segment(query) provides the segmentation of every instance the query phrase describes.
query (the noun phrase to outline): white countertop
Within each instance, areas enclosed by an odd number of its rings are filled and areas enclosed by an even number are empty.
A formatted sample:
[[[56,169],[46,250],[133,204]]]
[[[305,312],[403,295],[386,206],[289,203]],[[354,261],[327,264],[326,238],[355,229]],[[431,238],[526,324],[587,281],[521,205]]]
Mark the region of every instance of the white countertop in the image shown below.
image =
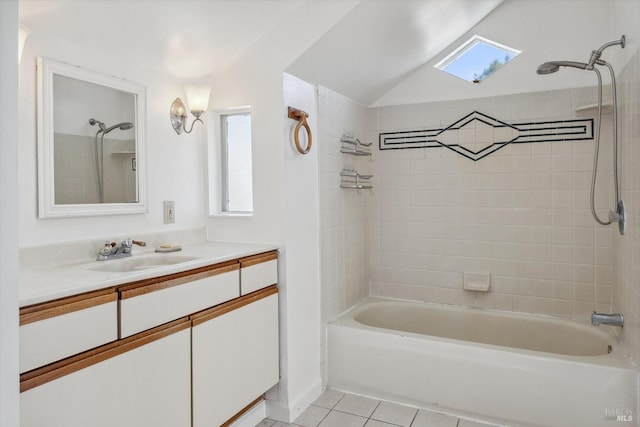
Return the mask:
[[[95,290],[112,287],[126,283],[175,273],[277,249],[278,245],[270,244],[236,243],[223,242],[206,242],[188,245],[184,245],[181,251],[164,254],[155,253],[154,248],[134,249],[132,257],[106,261],[97,261],[70,263],[53,266],[37,267],[21,269],[19,279],[20,283],[19,290],[20,307],[26,306]],[[134,271],[120,272],[113,272],[95,271],[90,269],[110,263],[116,263],[142,256],[156,256],[194,257],[194,259],[176,264],[166,265]]]

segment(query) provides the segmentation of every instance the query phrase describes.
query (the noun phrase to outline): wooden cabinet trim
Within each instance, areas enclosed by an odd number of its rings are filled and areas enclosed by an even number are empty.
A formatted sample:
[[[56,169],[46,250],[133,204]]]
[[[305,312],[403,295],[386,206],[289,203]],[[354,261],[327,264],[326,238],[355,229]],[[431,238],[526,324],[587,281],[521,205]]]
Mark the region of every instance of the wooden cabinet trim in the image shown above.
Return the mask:
[[[131,283],[118,288],[120,295],[120,299],[125,299],[164,289],[175,286],[233,271],[239,270],[240,266],[237,260],[228,262],[217,264],[187,271]]]
[[[276,285],[271,286],[240,297],[236,299],[202,311],[194,314],[190,316],[192,322],[192,326],[196,326],[203,323],[227,313],[235,310],[264,298],[278,293],[278,289]]]
[[[231,426],[234,422],[260,402],[264,400],[264,396],[260,396],[250,403],[236,414],[220,426],[221,427],[227,427]]]
[[[263,253],[243,258],[242,257],[239,261],[242,268],[248,267],[257,264],[274,260],[278,258],[278,251],[271,251],[269,252]]]
[[[20,326],[77,311],[104,304],[111,302],[117,301],[118,295],[113,287],[102,290],[60,299],[30,306],[20,308]]]
[[[188,329],[191,325],[187,316],[179,319],[124,339],[110,343],[33,370],[20,375],[20,392],[24,392],[33,388],[44,384],[119,355],[183,330]]]

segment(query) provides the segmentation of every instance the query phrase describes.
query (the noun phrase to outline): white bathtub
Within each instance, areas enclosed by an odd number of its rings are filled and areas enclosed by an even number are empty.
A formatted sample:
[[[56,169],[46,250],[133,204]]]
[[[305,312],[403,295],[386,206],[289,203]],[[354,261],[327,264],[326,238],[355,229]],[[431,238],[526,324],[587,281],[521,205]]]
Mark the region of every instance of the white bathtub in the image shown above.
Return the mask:
[[[435,304],[418,303],[370,298],[328,325],[328,387],[398,402],[460,414],[474,415],[511,425],[561,427],[592,427],[636,425],[637,380],[635,370],[617,340],[602,327],[597,327],[568,320]],[[625,421],[618,420],[617,415],[625,416]]]

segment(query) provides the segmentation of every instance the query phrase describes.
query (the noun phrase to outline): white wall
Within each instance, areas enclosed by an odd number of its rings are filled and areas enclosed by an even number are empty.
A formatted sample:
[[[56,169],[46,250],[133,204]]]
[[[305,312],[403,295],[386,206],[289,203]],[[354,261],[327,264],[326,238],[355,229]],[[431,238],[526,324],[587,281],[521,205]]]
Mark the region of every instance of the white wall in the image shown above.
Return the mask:
[[[19,122],[20,131],[19,152],[19,173],[20,247],[101,237],[109,238],[128,234],[135,238],[136,234],[200,227],[204,225],[205,201],[205,166],[204,155],[205,129],[197,125],[192,134],[176,135],[170,124],[168,110],[171,103],[178,96],[184,99],[184,81],[123,60],[119,57],[96,51],[40,33],[36,26],[27,41],[20,67],[20,83]],[[144,84],[147,90],[147,117],[140,120],[141,125],[146,126],[147,138],[148,201],[149,212],[145,214],[44,220],[37,219],[36,106],[36,56],[42,56]],[[163,225],[162,200],[176,200],[176,224]],[[81,119],[88,121],[95,113],[86,111]],[[102,121],[108,120],[100,117],[93,117]],[[71,17],[68,25],[74,25]]]
[[[251,217],[213,216],[207,222],[208,239],[216,240],[274,242],[280,244],[279,282],[280,294],[281,381],[276,389],[269,394],[268,415],[287,422],[296,418],[321,391],[320,362],[320,342],[319,231],[317,178],[317,145],[307,157],[293,151],[290,134],[292,121],[286,115],[287,100],[294,100],[301,103],[295,107],[309,110],[311,127],[315,134],[317,118],[313,91],[310,86],[289,76],[283,84],[283,72],[290,63],[359,2],[357,1],[304,1],[284,18],[283,24],[266,33],[229,66],[211,77],[212,93],[210,108],[215,110],[250,104],[252,111],[254,213]]]
[[[104,123],[107,128],[122,122],[135,122],[135,108],[136,104],[135,95],[122,91],[56,74],[53,78],[54,132],[64,134],[94,136],[99,129],[98,125],[89,125],[89,118],[93,118]],[[134,129],[126,130],[117,130],[109,134],[109,138],[125,140],[135,138]]]
[[[281,318],[286,326],[287,335],[281,336],[283,340],[281,350],[286,361],[285,377],[288,396],[287,407],[290,418],[294,418],[318,396],[322,386],[320,368],[320,272],[319,264],[320,260],[318,184],[318,143],[305,155],[300,154],[295,147],[293,133],[297,122],[288,118],[284,124],[284,207],[284,243],[281,248],[280,289],[284,291],[285,304],[281,305]],[[315,86],[284,73],[284,106],[280,109],[283,115],[289,105],[309,113],[308,123],[313,137],[318,135]],[[300,142],[305,145],[306,137],[301,129]]]
[[[14,0],[0,1],[0,94],[0,157],[0,226],[0,424],[4,427],[19,427],[18,315],[18,211],[16,207],[18,198],[17,187],[17,151],[18,129],[16,125],[18,118],[17,104],[18,100],[17,46],[18,42],[18,2]]]

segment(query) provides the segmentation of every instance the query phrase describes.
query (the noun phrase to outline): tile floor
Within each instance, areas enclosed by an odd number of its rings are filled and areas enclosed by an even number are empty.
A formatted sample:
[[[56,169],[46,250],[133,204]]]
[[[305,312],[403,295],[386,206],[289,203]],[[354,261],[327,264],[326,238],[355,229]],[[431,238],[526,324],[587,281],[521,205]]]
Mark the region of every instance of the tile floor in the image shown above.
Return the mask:
[[[478,422],[430,411],[415,408],[327,389],[319,398],[315,401],[292,423],[288,424],[269,419],[265,419],[255,427],[284,427],[288,426],[315,427],[451,427],[488,427],[496,425]]]

